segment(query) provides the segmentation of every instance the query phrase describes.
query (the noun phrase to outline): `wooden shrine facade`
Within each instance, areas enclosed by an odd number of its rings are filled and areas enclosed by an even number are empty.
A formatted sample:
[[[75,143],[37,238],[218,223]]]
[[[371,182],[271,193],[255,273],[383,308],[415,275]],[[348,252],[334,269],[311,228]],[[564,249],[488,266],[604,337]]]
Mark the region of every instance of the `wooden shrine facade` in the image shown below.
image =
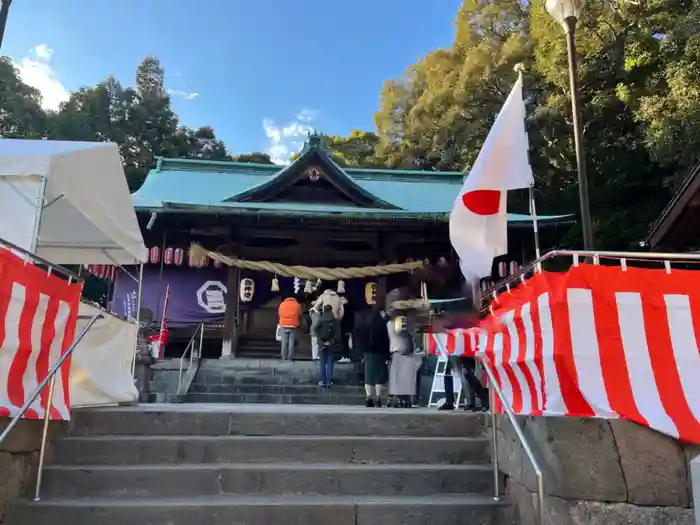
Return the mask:
[[[311,136],[299,158],[288,167],[224,162],[161,159],[133,200],[152,259],[144,271],[144,306],[160,319],[167,286],[172,294],[166,314],[174,353],[201,321],[208,325],[205,357],[248,355],[276,357],[276,309],[282,297],[294,294],[307,300],[306,283],[279,278],[280,291],[272,291],[273,275],[216,267],[210,262],[190,260],[187,249],[193,241],[205,248],[248,260],[267,260],[289,265],[340,267],[367,266],[411,260],[451,261],[453,257],[448,238],[448,216],[465,174],[373,169],[343,169],[334,162],[317,137]],[[524,216],[510,215],[509,255],[503,261],[521,263],[533,258],[531,218]],[[367,307],[365,288],[369,283],[381,292],[406,281],[407,274],[343,283],[352,310]],[[570,223],[568,217],[538,217],[543,245],[551,245]],[[114,305],[133,303],[133,291],[122,281],[116,283]],[[254,286],[253,298],[246,301],[238,291],[242,279],[252,279]],[[338,289],[338,282],[314,282],[312,296],[328,288]],[[302,338],[301,353],[308,352],[308,343]],[[494,272],[504,271],[505,265],[494,265]]]

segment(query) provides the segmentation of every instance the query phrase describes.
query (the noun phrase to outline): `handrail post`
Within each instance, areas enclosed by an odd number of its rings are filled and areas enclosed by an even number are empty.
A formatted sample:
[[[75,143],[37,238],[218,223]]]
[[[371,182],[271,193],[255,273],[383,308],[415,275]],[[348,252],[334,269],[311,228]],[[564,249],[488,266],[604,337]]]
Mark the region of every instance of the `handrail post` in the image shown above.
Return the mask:
[[[530,462],[534,470],[537,482],[537,497],[538,501],[537,510],[537,521],[538,525],[545,525],[544,516],[544,488],[542,471],[536,458],[523,433],[517,420],[502,391],[496,381],[495,376],[487,358],[482,357],[481,361],[489,378],[489,389],[494,391],[489,394],[496,394],[500,400],[503,407],[512,425],[524,451]],[[491,405],[492,418],[495,418],[495,405]],[[494,400],[495,396],[491,399]]]
[[[197,360],[201,359],[203,343],[204,329],[204,323],[203,321],[200,325],[200,336],[199,347],[198,351]]]
[[[494,482],[494,500],[500,500],[500,493],[499,480],[500,482],[498,455],[499,452],[497,430],[497,420],[495,410],[495,396],[494,389],[489,389],[491,425],[492,441],[492,459]]]
[[[45,453],[47,441],[50,419],[51,421],[51,411],[55,387],[56,378],[56,374],[54,374],[49,385],[46,409],[45,408],[44,420],[40,450],[36,483],[34,498],[34,501],[39,501],[42,482],[45,457]]]

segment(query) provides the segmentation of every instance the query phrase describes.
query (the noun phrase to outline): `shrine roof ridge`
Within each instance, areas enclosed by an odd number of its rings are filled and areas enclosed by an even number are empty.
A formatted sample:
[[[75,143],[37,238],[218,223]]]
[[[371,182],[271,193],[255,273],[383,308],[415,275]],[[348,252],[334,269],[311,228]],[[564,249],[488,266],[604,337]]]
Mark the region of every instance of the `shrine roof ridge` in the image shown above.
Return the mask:
[[[153,171],[158,172],[183,171],[196,172],[206,172],[266,176],[272,176],[288,167],[290,165],[252,163],[229,161],[219,161],[204,159],[186,159],[162,157],[156,157],[157,164]],[[457,184],[461,184],[467,173],[458,171],[439,171],[415,170],[369,167],[340,167],[343,171],[357,179],[382,180],[394,180],[402,178],[417,182],[427,182],[432,181],[445,183],[449,182]]]

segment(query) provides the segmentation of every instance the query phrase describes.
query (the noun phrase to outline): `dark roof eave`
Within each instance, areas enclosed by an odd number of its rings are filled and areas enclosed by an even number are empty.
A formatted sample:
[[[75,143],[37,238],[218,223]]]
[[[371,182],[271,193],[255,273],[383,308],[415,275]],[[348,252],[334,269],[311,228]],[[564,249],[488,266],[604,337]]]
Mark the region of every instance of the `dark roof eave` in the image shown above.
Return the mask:
[[[657,219],[652,225],[644,241],[645,244],[653,247],[657,245],[672,225],[672,224],[700,187],[700,161],[691,170],[680,188],[676,193]]]
[[[135,212],[142,213],[227,215],[253,215],[273,217],[322,217],[343,219],[403,221],[434,222],[449,222],[449,212],[388,212],[384,213],[352,212],[347,211],[337,212],[321,210],[271,210],[249,209],[208,205],[199,205],[164,203],[158,207],[147,207],[135,206]],[[575,223],[572,215],[548,218],[544,217],[538,217],[538,226],[546,227],[563,226],[569,226]],[[515,228],[532,229],[532,224],[528,221],[509,221],[509,226]]]

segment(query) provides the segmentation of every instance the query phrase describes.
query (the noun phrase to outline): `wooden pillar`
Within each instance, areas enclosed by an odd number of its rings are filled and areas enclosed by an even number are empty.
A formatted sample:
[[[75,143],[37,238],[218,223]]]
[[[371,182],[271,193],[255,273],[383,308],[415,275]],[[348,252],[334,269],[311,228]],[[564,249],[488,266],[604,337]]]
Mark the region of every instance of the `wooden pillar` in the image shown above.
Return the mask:
[[[221,359],[230,359],[235,356],[235,348],[238,339],[237,334],[238,294],[239,294],[238,285],[239,268],[230,267],[228,268],[227,291],[227,295],[222,342],[222,348]]]

